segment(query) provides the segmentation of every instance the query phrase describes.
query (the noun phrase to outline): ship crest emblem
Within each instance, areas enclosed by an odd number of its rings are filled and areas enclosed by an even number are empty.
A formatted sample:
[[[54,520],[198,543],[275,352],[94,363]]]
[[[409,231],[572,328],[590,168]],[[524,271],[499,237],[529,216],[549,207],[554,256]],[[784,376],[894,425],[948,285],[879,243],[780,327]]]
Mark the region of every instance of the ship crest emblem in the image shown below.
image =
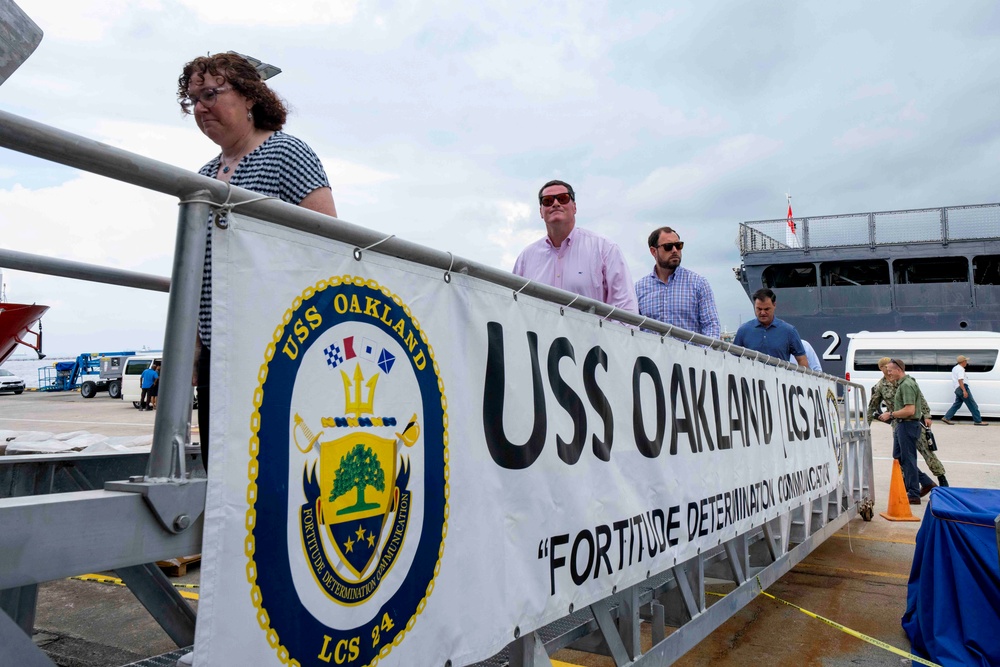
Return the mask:
[[[410,493],[408,486],[410,472],[408,459],[402,450],[415,444],[420,432],[417,415],[413,414],[402,430],[390,438],[368,431],[373,427],[392,428],[400,421],[393,417],[364,417],[375,414],[375,395],[380,374],[375,372],[366,379],[359,361],[351,375],[340,369],[344,392],[344,417],[323,419],[324,424],[347,425],[347,433],[331,440],[319,441],[324,432],[315,435],[298,414],[294,417],[293,436],[297,448],[303,455],[318,451],[318,459],[307,460],[303,467],[302,486],[305,502],[299,510],[305,554],[319,582],[330,596],[341,603],[354,604],[357,600],[345,599],[342,591],[351,589],[351,585],[369,581],[373,583],[369,594],[374,592],[399,553],[409,522]],[[327,543],[349,573],[346,577],[338,573],[339,568],[328,566]],[[380,555],[378,568],[367,578],[365,574],[376,554]],[[391,514],[395,518],[387,540],[382,540],[385,525]],[[319,539],[317,525],[325,527],[325,540]],[[319,551],[321,557],[310,557],[310,550]]]
[[[352,664],[369,665],[399,645],[431,594],[443,555],[448,513],[447,417],[443,383],[426,335],[400,298],[371,279],[346,276],[330,278],[304,290],[277,328],[260,372],[250,449],[246,550],[248,579],[261,626],[279,655],[303,665],[348,659]]]

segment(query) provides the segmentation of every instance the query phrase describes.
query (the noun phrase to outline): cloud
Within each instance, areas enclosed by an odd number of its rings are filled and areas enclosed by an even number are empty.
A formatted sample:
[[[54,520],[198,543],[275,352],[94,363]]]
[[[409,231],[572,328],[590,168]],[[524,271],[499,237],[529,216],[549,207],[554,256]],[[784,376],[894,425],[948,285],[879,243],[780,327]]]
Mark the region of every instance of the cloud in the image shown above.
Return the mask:
[[[877,117],[871,121],[867,121],[847,130],[833,140],[833,146],[843,151],[861,151],[889,143],[914,140],[918,135],[915,125],[924,123],[929,117],[918,109],[916,100],[910,100],[903,108],[896,112]]]
[[[890,82],[885,82],[880,84],[865,84],[856,89],[850,96],[849,99],[854,100],[860,100],[884,96],[890,96],[896,94],[896,87],[894,83]]]
[[[524,202],[504,201],[496,204],[495,211],[498,225],[487,234],[487,240],[494,244],[499,250],[499,254],[495,264],[507,270],[512,268],[517,257],[526,246],[540,238],[544,233],[544,227],[540,220],[538,225],[530,225],[533,208]]]
[[[784,145],[781,141],[754,134],[746,134],[724,139],[687,162],[671,166],[662,166],[654,168],[645,179],[629,191],[628,196],[630,203],[641,208],[652,208],[672,201],[690,199],[702,191],[725,179],[730,175],[758,163],[775,154]]]
[[[158,0],[102,0],[98,7],[81,1],[65,2],[50,0],[18,0],[18,4],[27,15],[44,31],[43,46],[47,41],[62,40],[74,42],[99,42],[105,39],[109,31],[135,12],[141,10],[162,10],[164,5]]]
[[[871,148],[894,141],[912,139],[914,134],[911,130],[895,127],[871,127],[865,124],[846,130],[842,135],[833,140],[833,145],[843,151],[857,151]]]
[[[198,19],[212,25],[285,27],[304,26],[314,27],[326,25],[347,24],[353,21],[358,13],[358,0],[302,0],[284,5],[275,3],[271,0],[242,0],[238,3],[220,2],[205,2],[201,0],[178,0],[180,4],[193,11]]]

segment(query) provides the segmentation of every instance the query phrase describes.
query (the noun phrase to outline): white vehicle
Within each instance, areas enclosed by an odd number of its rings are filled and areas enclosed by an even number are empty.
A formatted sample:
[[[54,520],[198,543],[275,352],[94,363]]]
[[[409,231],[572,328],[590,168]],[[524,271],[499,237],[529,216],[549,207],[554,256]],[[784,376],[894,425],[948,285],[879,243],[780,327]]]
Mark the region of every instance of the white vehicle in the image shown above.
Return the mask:
[[[8,370],[0,368],[0,393],[10,391],[17,395],[21,394],[25,389],[25,381],[20,377]]]
[[[883,357],[898,358],[906,364],[905,371],[917,381],[934,415],[943,415],[954,401],[951,373],[959,354],[969,358],[966,370],[967,381],[983,417],[1000,417],[1000,367],[997,362],[1000,355],[1000,333],[973,331],[940,331],[936,332],[863,332],[849,335],[850,340],[846,357],[846,376],[850,381],[859,383],[870,389],[883,376],[876,363]],[[960,414],[967,413],[967,408],[962,407]]]

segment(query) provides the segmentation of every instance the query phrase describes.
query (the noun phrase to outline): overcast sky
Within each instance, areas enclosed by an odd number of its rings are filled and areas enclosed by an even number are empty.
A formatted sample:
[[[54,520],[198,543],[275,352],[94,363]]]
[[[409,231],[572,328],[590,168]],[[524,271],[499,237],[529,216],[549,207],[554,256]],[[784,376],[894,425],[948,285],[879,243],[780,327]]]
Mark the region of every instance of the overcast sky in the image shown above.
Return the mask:
[[[237,50],[283,68],[270,84],[292,107],[286,130],[311,144],[326,165],[340,216],[346,220],[509,270],[522,246],[544,234],[535,194],[551,177],[570,181],[578,192],[578,224],[614,238],[624,250],[635,279],[652,269],[645,238],[656,225],[673,225],[686,241],[683,264],[712,281],[723,326],[732,331],[753,312],[731,269],[741,261],[734,241],[740,221],[784,217],[788,190],[796,216],[995,202],[1000,128],[996,118],[1000,54],[1000,5],[994,2],[925,3],[679,2],[413,2],[130,0],[16,0],[46,33],[36,53],[0,88],[0,109],[195,171],[219,151],[176,106],[176,80],[184,63],[202,53]],[[0,247],[168,276],[176,223],[176,200],[0,149]],[[49,354],[162,346],[167,297],[163,295],[5,270],[8,299],[52,306],[43,322]]]

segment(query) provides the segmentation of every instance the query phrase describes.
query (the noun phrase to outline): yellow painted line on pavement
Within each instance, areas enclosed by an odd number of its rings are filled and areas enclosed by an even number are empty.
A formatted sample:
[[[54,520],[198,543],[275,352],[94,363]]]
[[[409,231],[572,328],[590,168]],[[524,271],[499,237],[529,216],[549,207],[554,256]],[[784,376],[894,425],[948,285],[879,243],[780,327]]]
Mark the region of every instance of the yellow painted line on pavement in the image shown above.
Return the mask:
[[[113,585],[125,586],[124,582],[119,578],[96,574],[85,574],[69,578],[76,580],[94,582]],[[178,593],[186,599],[199,600],[200,594],[186,590],[179,590]],[[199,588],[199,584],[189,584],[173,583],[172,585],[178,589],[194,589]]]
[[[919,657],[892,645],[859,632],[801,607],[793,603],[777,597],[765,591],[760,583],[759,577],[757,577],[758,593],[780,603],[796,609],[810,617],[823,622],[849,635],[909,660],[913,663],[934,667],[942,667],[936,663]],[[707,591],[706,594],[721,597],[726,595]]]

